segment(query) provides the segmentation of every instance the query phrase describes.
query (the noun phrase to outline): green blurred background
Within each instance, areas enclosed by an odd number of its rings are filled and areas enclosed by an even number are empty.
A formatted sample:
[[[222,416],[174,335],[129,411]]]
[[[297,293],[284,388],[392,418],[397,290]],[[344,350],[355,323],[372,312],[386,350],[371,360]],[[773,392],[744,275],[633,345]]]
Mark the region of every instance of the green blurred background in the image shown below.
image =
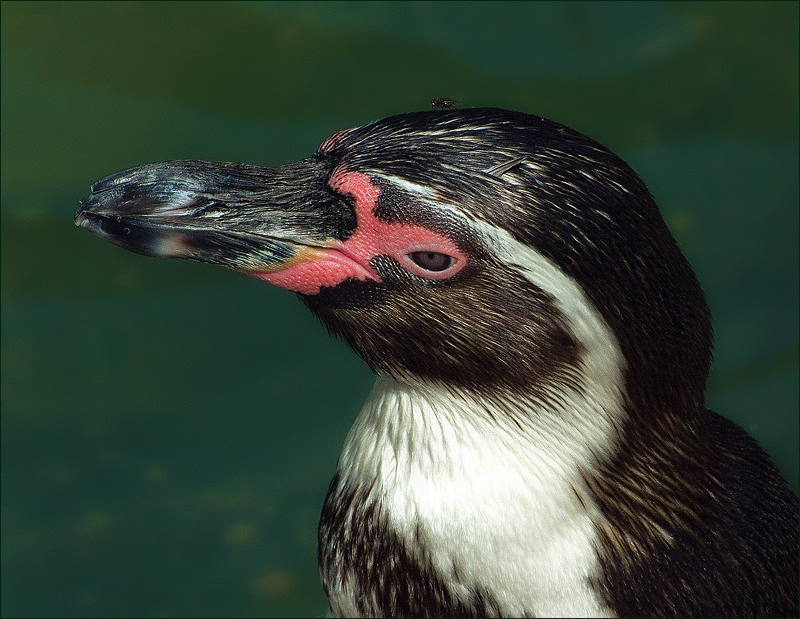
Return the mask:
[[[796,490],[798,483],[798,3],[790,3],[273,3],[5,3],[2,10],[2,616],[260,616],[324,614],[325,606],[316,571],[316,523],[341,443],[372,383],[370,372],[343,344],[333,341],[293,295],[240,275],[204,265],[149,259],[124,252],[73,226],[72,216],[93,181],[123,168],[159,160],[187,158],[277,165],[305,157],[329,134],[394,113],[429,108],[431,97],[456,97],[462,106],[495,105],[548,116],[590,135],[624,156],[648,183],[706,290],[714,315],[718,343],[708,404],[746,427],[769,449]]]

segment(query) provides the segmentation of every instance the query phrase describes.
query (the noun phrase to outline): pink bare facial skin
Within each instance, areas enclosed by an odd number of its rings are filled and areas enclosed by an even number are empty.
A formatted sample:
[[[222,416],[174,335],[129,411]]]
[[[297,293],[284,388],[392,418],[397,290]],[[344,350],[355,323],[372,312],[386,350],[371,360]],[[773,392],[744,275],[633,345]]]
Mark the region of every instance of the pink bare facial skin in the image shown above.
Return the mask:
[[[348,279],[381,281],[380,276],[368,265],[375,256],[384,255],[393,258],[409,273],[430,280],[448,279],[463,269],[467,263],[467,255],[451,240],[422,226],[400,223],[389,223],[379,220],[374,214],[380,190],[365,173],[348,171],[341,165],[330,177],[329,186],[335,191],[353,197],[357,223],[354,233],[345,241],[333,241],[325,248],[310,247],[301,249],[296,256],[288,261],[287,267],[273,272],[247,272],[247,274],[279,287],[306,295],[317,294],[322,287],[333,287]],[[409,255],[415,252],[433,252],[447,254],[452,258],[452,264],[442,271],[428,271],[418,266]]]

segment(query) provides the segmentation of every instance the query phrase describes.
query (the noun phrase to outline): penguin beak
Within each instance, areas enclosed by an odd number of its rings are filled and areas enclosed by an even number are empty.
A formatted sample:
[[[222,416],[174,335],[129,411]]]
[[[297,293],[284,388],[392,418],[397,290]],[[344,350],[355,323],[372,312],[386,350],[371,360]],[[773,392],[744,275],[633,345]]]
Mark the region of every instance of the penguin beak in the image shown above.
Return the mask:
[[[314,158],[272,169],[236,163],[216,163],[196,161],[174,161],[152,164],[126,170],[95,183],[75,216],[75,223],[128,250],[150,256],[181,258],[211,263],[247,273],[269,281],[269,275],[318,258],[340,244],[355,230],[355,215],[350,203],[326,186],[331,164]]]

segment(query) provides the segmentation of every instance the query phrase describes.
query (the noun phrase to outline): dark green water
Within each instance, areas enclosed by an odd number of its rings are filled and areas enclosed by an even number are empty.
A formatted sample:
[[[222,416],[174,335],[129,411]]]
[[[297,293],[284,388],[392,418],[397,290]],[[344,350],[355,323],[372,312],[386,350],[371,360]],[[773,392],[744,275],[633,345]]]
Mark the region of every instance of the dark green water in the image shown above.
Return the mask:
[[[398,112],[427,108],[432,97],[454,97],[464,106],[497,105],[551,117],[587,133],[621,153],[645,178],[704,286],[716,319],[717,349],[709,396],[711,407],[741,423],[768,448],[796,489],[798,485],[798,12],[797,3],[338,4],[48,3],[2,3],[2,616],[252,616],[324,614],[325,607],[316,572],[316,522],[342,440],[371,384],[370,372],[345,346],[332,340],[291,294],[210,266],[142,258],[111,246],[72,225],[73,212],[93,181],[127,166],[175,158],[234,160],[269,165],[305,158],[330,133]]]

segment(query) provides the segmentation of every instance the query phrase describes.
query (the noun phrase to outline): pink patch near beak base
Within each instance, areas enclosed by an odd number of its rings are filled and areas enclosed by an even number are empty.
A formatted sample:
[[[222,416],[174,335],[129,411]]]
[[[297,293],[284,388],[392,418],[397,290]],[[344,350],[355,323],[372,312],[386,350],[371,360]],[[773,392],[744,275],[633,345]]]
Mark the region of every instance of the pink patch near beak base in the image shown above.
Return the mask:
[[[371,279],[381,281],[368,265],[364,266],[336,248],[323,248],[305,247],[287,262],[289,266],[273,272],[264,272],[252,271],[247,274],[266,282],[300,294],[310,295],[317,294],[322,287],[333,287],[347,279],[353,278],[361,280]]]
[[[468,262],[466,254],[450,239],[419,225],[400,223],[388,223],[377,218],[374,214],[381,188],[374,184],[368,175],[358,172],[349,172],[341,165],[330,177],[329,186],[336,191],[353,197],[357,223],[356,229],[346,241],[332,241],[325,247],[304,247],[281,268],[272,272],[251,271],[247,274],[277,286],[302,294],[310,295],[318,293],[322,287],[333,287],[349,279],[382,281],[370,266],[370,262],[375,256],[386,255],[393,258],[404,268],[415,275],[433,280],[450,278],[464,268]],[[414,265],[408,254],[420,251],[445,253],[453,258],[453,265],[443,272],[427,272]]]

